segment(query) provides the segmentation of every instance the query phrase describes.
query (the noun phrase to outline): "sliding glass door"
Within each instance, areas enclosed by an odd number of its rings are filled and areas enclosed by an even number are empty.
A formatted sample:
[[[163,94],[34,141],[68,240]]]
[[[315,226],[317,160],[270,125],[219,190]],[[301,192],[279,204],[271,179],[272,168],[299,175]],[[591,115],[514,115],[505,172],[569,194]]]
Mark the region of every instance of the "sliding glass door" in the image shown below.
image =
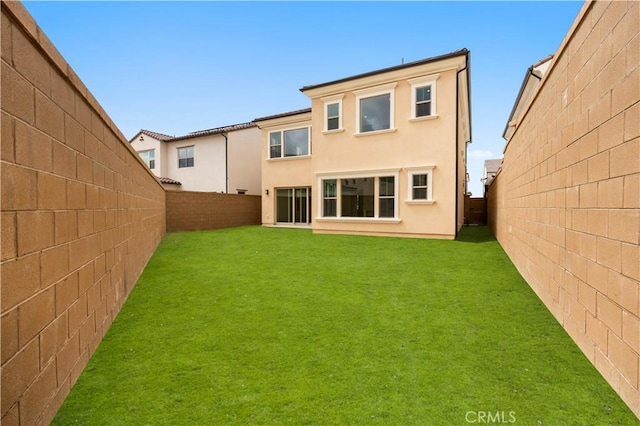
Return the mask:
[[[303,225],[307,225],[311,223],[311,187],[304,187],[302,188],[281,188],[276,190],[276,219],[278,223],[296,224]]]

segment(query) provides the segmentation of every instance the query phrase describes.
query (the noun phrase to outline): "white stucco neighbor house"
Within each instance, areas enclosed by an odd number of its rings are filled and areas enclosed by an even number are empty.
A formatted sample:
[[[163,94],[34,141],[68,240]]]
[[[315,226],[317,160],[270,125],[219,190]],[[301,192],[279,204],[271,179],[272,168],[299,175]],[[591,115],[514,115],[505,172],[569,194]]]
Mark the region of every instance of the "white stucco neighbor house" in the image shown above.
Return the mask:
[[[529,67],[526,73],[508,119],[503,134],[503,138],[508,141],[514,133],[519,121],[524,114],[529,105],[533,95],[538,87],[540,82],[547,71],[552,62],[553,55],[549,55]]]
[[[484,170],[482,180],[484,187],[485,195],[488,188],[500,169],[502,165],[502,159],[489,159],[484,161]]]
[[[261,132],[255,123],[250,122],[198,131],[179,136],[173,136],[142,129],[129,142],[150,169],[160,180],[166,188],[196,191],[261,195]]]

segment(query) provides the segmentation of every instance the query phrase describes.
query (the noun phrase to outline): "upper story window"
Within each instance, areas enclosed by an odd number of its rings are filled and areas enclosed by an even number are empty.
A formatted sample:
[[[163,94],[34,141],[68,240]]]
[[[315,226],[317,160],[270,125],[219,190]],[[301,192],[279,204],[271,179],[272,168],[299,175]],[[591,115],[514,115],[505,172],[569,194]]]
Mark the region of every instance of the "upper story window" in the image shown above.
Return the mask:
[[[394,91],[396,84],[389,85],[370,89],[355,91],[356,99],[356,128],[358,133],[364,133],[394,129]]]
[[[178,168],[194,167],[194,146],[189,146],[187,147],[182,147],[178,148]]]
[[[141,151],[140,150],[139,155],[141,158],[150,169],[154,169],[155,167],[155,150],[153,149],[151,150]]]
[[[343,128],[342,123],[342,102],[343,94],[338,96],[334,96],[323,98],[322,99],[324,102],[324,131],[328,132],[340,130]]]
[[[310,134],[309,127],[302,128],[269,132],[269,158],[273,159],[276,158],[300,156],[305,156],[309,155],[310,147]]]
[[[335,130],[340,128],[340,103],[327,104],[327,130]]]
[[[428,85],[416,89],[416,98],[415,113],[416,117],[429,116],[431,115],[431,111],[432,101],[431,94],[432,86]]]
[[[436,117],[436,81],[439,77],[438,74],[409,80],[411,86],[412,94],[411,119],[417,119],[425,117]]]

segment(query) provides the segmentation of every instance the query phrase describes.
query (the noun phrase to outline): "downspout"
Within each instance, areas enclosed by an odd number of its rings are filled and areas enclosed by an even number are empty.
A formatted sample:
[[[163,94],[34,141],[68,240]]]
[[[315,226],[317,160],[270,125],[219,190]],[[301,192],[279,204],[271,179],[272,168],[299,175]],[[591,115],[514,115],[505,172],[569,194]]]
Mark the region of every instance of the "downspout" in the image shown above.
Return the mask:
[[[459,131],[459,111],[460,107],[459,102],[459,74],[464,71],[467,71],[466,75],[467,77],[467,90],[469,100],[470,98],[470,73],[468,72],[469,66],[469,56],[470,52],[466,49],[465,56],[465,66],[456,72],[456,114],[455,147],[455,189],[454,193],[455,201],[454,228],[454,233],[456,240],[458,235],[458,228],[457,224],[459,211],[459,199],[458,195],[459,187],[459,159],[458,155]],[[469,141],[465,141],[465,153],[467,143],[471,141],[471,104],[468,105],[469,125]]]
[[[222,131],[221,135],[225,138],[225,193],[229,194],[229,176],[228,155],[228,135]]]

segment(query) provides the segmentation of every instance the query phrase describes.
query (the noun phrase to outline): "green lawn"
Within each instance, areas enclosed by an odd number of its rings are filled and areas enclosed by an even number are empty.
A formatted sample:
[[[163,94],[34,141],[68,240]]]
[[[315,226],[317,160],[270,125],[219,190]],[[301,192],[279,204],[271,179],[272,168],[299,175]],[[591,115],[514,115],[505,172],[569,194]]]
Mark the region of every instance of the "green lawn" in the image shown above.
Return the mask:
[[[637,424],[637,419],[583,355],[519,275],[487,228],[464,228],[458,241],[319,235],[303,230],[248,227],[216,231],[166,234],[131,295],[53,422],[60,425],[191,424],[391,424],[446,425],[502,421],[528,425]]]

